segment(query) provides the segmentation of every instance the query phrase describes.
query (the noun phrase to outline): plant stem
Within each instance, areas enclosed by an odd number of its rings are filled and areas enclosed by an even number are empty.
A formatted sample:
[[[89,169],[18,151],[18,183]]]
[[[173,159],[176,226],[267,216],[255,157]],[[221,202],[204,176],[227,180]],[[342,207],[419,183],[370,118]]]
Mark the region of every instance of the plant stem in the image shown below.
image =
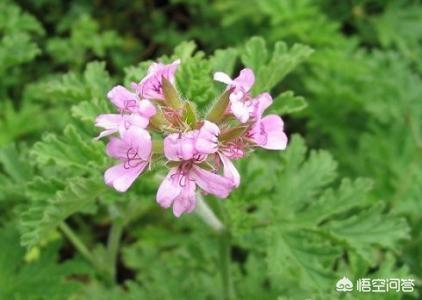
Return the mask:
[[[197,204],[195,210],[195,211],[207,225],[209,225],[214,231],[218,233],[223,231],[225,230],[225,226],[224,225],[215,214],[212,210],[206,203],[204,200],[202,195],[198,194],[197,195]]]
[[[230,233],[227,227],[220,220],[216,215],[212,209],[207,205],[202,196],[203,195],[197,194],[197,205],[195,211],[201,218],[214,232],[218,234],[219,244],[219,264],[222,283],[222,299],[227,300],[234,299],[234,291],[232,282],[231,277],[230,269],[231,255],[231,248]]]
[[[124,224],[123,224],[122,220],[118,219],[113,222],[108,238],[107,247],[107,253],[108,261],[107,259],[108,269],[112,281],[114,281],[116,276],[116,268],[119,246],[120,242],[123,231]]]
[[[223,299],[226,300],[233,299],[233,287],[230,270],[231,253],[230,236],[228,232],[224,231],[219,236],[219,241],[220,245],[219,246],[220,268],[223,290]]]
[[[66,237],[78,251],[83,257],[95,267],[97,267],[97,265],[96,261],[89,250],[88,249],[85,245],[73,231],[65,222],[62,222],[59,226],[60,230],[63,232]]]

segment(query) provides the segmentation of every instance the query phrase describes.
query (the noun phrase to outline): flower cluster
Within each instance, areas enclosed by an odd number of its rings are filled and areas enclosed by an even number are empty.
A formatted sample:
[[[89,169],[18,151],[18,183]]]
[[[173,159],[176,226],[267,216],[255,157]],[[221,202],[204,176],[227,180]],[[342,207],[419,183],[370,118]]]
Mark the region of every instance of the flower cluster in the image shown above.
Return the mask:
[[[265,110],[271,105],[272,99],[269,93],[263,93],[255,97],[250,92],[255,80],[252,69],[243,69],[235,79],[231,79],[227,74],[220,72],[214,73],[214,79],[227,85],[226,89],[203,119],[199,119],[194,106],[190,101],[182,99],[175,88],[175,74],[181,61],[177,60],[170,64],[155,63],[150,66],[147,76],[138,83],[132,83],[132,92],[122,86],[116,86],[107,95],[118,112],[114,114],[104,114],[97,117],[95,125],[104,129],[97,138],[113,135],[107,145],[107,154],[120,162],[105,172],[105,183],[124,193],[140,175],[151,165],[152,157],[166,160],[169,171],[158,190],[156,199],[161,206],[167,208],[171,206],[176,217],[195,209],[197,189],[221,198],[227,198],[231,191],[240,185],[240,176],[232,161],[244,157],[251,151],[258,147],[275,150],[284,150],[287,144],[287,138],[284,132],[282,119],[276,114],[264,115]],[[150,136],[154,131],[154,141]]]

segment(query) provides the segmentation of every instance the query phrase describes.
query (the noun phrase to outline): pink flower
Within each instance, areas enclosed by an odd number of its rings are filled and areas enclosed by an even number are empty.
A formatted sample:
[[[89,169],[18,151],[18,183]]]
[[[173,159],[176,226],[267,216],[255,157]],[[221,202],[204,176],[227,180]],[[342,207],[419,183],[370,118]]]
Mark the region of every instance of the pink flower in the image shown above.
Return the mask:
[[[95,126],[104,128],[105,130],[100,133],[96,140],[101,138],[118,132],[122,134],[132,126],[140,128],[147,128],[149,121],[149,119],[137,114],[124,115],[120,114],[102,114],[97,117],[96,120]]]
[[[284,131],[282,118],[273,114],[264,116],[264,112],[273,102],[269,93],[263,93],[254,98],[249,94],[256,78],[250,68],[243,69],[237,77],[232,80],[226,73],[218,72],[214,73],[214,79],[226,84],[229,101],[228,106],[225,97],[214,106],[206,119],[201,119],[190,103],[183,103],[184,99],[164,99],[164,86],[168,80],[173,86],[175,82],[175,73],[180,63],[179,59],[170,64],[155,63],[150,66],[146,76],[138,84],[132,83],[133,92],[120,85],[114,87],[106,94],[119,113],[99,115],[95,121],[95,125],[104,129],[96,139],[115,134],[120,137],[112,136],[107,145],[107,154],[111,157],[117,159],[118,163],[106,170],[104,177],[105,183],[120,192],[125,192],[151,163],[153,143],[150,133],[154,136],[154,158],[160,156],[165,159],[169,172],[158,188],[156,200],[164,208],[172,207],[175,216],[179,217],[184,213],[192,212],[196,205],[198,192],[214,195],[219,198],[227,198],[233,189],[240,185],[240,175],[232,160],[242,158],[258,146],[268,149],[286,149],[287,137]],[[168,103],[154,103],[149,100],[168,100]],[[243,123],[224,118],[226,114]],[[158,112],[159,114],[150,125],[150,119]],[[223,111],[223,116],[216,115]]]
[[[199,130],[196,138],[195,145],[196,150],[204,154],[210,154],[218,152],[218,137],[220,133],[219,127],[215,124],[205,119],[202,126]]]
[[[175,79],[174,75],[177,69],[180,64],[180,60],[177,60],[170,64],[154,63],[148,68],[147,76],[143,78],[139,84],[133,83],[132,86],[137,92],[141,98],[146,99],[160,100],[164,100],[164,97],[162,85],[162,78],[164,77],[173,84],[174,84]]]
[[[263,148],[273,150],[283,150],[286,148],[288,139],[284,131],[284,124],[280,116],[273,114],[263,117],[264,111],[272,104],[272,100],[271,95],[267,93],[263,93],[256,98],[254,100],[255,107],[253,113],[254,121],[255,121],[251,128],[247,134],[247,136],[253,140],[257,145]]]
[[[167,136],[164,140],[164,154],[166,158],[172,161],[176,161],[189,160],[195,158],[193,157],[199,153],[195,149],[195,144],[198,131],[189,131],[185,133],[174,133]]]
[[[209,121],[205,120],[203,126],[199,130],[196,140],[195,147],[197,151],[203,154],[210,154],[217,153],[219,158],[223,165],[223,172],[224,176],[232,181],[234,187],[238,187],[240,183],[240,175],[232,162],[226,155],[225,145],[223,144],[221,145],[221,149],[219,149],[219,144],[218,137],[220,134],[220,130],[217,125]]]
[[[240,73],[238,77],[233,80],[226,74],[222,72],[216,72],[214,75],[214,80],[225,83],[227,84],[229,89],[233,89],[230,95],[230,110],[238,120],[242,123],[246,123],[248,120],[253,110],[251,99],[249,92],[255,81],[255,77],[252,70],[248,68],[244,68]]]
[[[110,168],[106,171],[104,176],[106,184],[113,187],[120,192],[125,192],[132,184],[137,177],[144,171],[150,160],[152,149],[152,143],[150,134],[144,129],[132,127],[123,133],[121,138],[112,137],[107,145],[107,154],[111,157],[118,159],[120,163]]]
[[[219,152],[218,154],[221,161],[223,165],[223,174],[226,178],[230,179],[235,188],[239,187],[240,183],[240,175],[238,171],[231,160],[222,152]]]
[[[105,114],[99,115],[96,119],[95,126],[104,128],[105,130],[101,132],[97,139],[113,134],[117,132],[123,133],[123,131],[128,129],[132,126],[136,126],[142,128],[146,128],[149,123],[149,119],[157,112],[154,106],[149,100],[140,100],[136,94],[130,92],[122,86],[115,86],[107,95],[111,102],[117,107],[121,114]]]
[[[231,180],[206,170],[198,166],[196,161],[192,160],[193,161],[184,161],[179,164],[179,166],[171,169],[168,174],[159,187],[157,194],[157,201],[162,207],[167,208],[173,205],[173,212],[176,217],[180,217],[184,213],[192,212],[196,204],[196,197],[195,193],[197,185],[206,192],[214,195],[220,198],[227,198],[233,187]]]
[[[160,185],[157,195],[157,201],[162,207],[167,208],[173,205],[173,212],[176,217],[180,216],[184,213],[189,213],[195,208],[196,202],[196,197],[195,193],[197,186],[206,192],[214,195],[220,198],[226,198],[234,187],[232,181],[229,179],[204,169],[199,165],[206,160],[206,155],[200,153],[194,149],[195,138],[198,134],[197,130],[181,134],[172,134],[166,137],[164,141],[164,153],[167,159],[179,162],[178,166],[171,169],[166,177]]]
[[[120,85],[119,85],[117,86],[116,86],[108,92],[107,96],[114,105],[118,108],[120,112],[131,113],[137,112],[140,99],[139,98],[136,94],[129,91],[124,87]]]

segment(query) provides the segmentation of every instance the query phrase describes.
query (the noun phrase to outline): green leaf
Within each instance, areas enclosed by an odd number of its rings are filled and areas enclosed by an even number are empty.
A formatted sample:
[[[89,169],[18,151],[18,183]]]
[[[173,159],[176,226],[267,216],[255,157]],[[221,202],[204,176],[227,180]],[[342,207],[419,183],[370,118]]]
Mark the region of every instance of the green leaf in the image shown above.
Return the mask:
[[[44,165],[54,162],[57,166],[65,168],[74,168],[81,171],[94,172],[98,172],[94,169],[105,165],[105,160],[104,149],[102,143],[93,140],[93,138],[86,135],[81,135],[76,127],[72,125],[68,125],[61,136],[57,136],[53,134],[46,135],[41,142],[36,143],[31,151],[31,153],[39,164]]]
[[[197,47],[194,41],[184,41],[177,46],[175,47],[173,55],[174,59],[180,59],[182,64],[186,61],[190,59],[192,56]]]
[[[20,219],[21,241],[22,245],[30,248],[36,245],[40,240],[44,238],[62,222],[71,215],[83,211],[92,211],[92,208],[95,204],[96,198],[100,196],[108,188],[101,179],[89,179],[76,177],[69,179],[63,189],[56,190],[61,184],[55,181],[39,179],[35,180],[29,187],[28,196],[40,195],[37,191],[44,193],[45,187],[53,194],[47,198],[32,198],[32,201],[27,209],[21,213]],[[40,190],[36,186],[41,183],[44,188]],[[31,188],[31,185],[36,187]]]
[[[82,288],[82,284],[73,278],[72,275],[82,275],[87,273],[89,269],[85,263],[79,260],[70,260],[62,263],[58,263],[59,255],[58,250],[59,246],[57,242],[50,244],[45,248],[42,248],[40,257],[30,262],[25,262],[24,258],[25,250],[19,244],[19,236],[17,230],[11,225],[0,229],[0,239],[2,242],[2,251],[0,251],[0,298],[13,300],[26,299],[55,300],[67,299]]]
[[[3,145],[8,144],[25,136],[35,135],[40,133],[48,124],[47,120],[42,118],[35,118],[32,116],[42,114],[42,109],[39,107],[28,102],[23,102],[20,109],[15,109],[10,101],[6,100],[1,100],[0,105],[0,128],[2,129],[0,132],[0,146]],[[27,122],[30,118],[33,122]]]
[[[366,260],[368,264],[372,264],[374,260],[374,255],[371,250],[371,246],[378,245],[390,249],[395,249],[397,240],[409,239],[409,229],[404,218],[392,217],[386,218],[383,213],[385,206],[383,203],[379,203],[371,207],[345,219],[337,220],[330,222],[323,226],[327,231],[330,236],[344,243],[354,251],[361,257]]]
[[[242,63],[249,67],[256,72],[260,69],[267,64],[269,58],[269,54],[267,49],[265,40],[260,37],[252,37],[245,45],[243,50],[241,56]]]
[[[279,179],[280,183],[277,188],[278,196],[285,204],[290,209],[298,209],[311,199],[319,194],[327,184],[331,183],[336,177],[337,164],[329,153],[325,151],[311,151],[308,159],[304,162],[304,154],[303,150],[304,145],[299,140],[299,136],[294,136],[283,156],[286,162],[287,162],[284,171]]]
[[[342,274],[353,274],[357,266],[348,262],[359,262],[359,271],[363,277],[367,276],[373,267],[383,267],[383,259],[376,259],[375,254],[382,250],[392,254],[399,249],[403,241],[409,237],[409,227],[403,219],[396,216],[381,203],[374,205],[375,196],[371,193],[372,181],[367,179],[343,179],[337,188],[336,163],[327,151],[312,151],[308,154],[303,139],[295,135],[291,139],[287,149],[280,155],[255,156],[241,165],[242,182],[248,182],[231,195],[231,201],[226,203],[232,231],[237,242],[246,249],[253,249],[257,253],[265,253],[269,279],[281,290],[280,294],[290,297],[297,295],[307,297],[316,295],[323,297],[333,292],[333,286]],[[257,228],[253,232],[249,228]],[[341,270],[335,267],[341,265]]]
[[[221,49],[216,50],[213,55],[210,59],[211,66],[213,71],[216,72],[218,71],[223,72],[229,75],[232,75],[234,70],[235,64],[238,56],[238,52],[237,49],[233,48],[229,48],[221,50]]]
[[[15,144],[10,144],[0,148],[0,165],[2,165],[4,170],[10,177],[12,179],[17,182],[23,182],[30,179],[32,176],[32,168],[28,162],[28,160],[25,160],[20,154]]]
[[[211,83],[212,75],[212,71],[210,62],[204,58],[204,52],[196,52],[193,56],[185,60],[179,67],[176,73],[176,85],[181,94],[187,99],[199,105],[201,104],[205,104],[214,99],[216,92],[213,85]]]
[[[298,112],[304,109],[308,106],[308,104],[304,98],[300,96],[295,96],[293,92],[294,91],[286,91],[281,94],[275,98],[273,103],[271,107],[271,110],[277,112],[277,114],[279,114],[283,115]]]
[[[308,58],[313,52],[311,48],[307,46],[299,44],[295,44],[290,48],[283,42],[280,41],[276,43],[270,57],[268,51],[264,39],[255,37],[246,42],[241,58],[244,65],[251,68],[255,72],[256,80],[253,90],[256,93],[265,91],[269,91],[282,81],[286,75],[293,71],[297,66]]]

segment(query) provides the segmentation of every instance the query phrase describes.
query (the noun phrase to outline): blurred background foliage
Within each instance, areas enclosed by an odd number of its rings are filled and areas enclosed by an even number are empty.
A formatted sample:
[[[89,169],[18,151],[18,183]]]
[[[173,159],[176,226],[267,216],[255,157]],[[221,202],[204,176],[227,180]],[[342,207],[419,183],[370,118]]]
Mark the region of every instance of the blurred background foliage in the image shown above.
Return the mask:
[[[284,116],[291,143],[285,153],[259,153],[238,163],[243,183],[227,202],[208,200],[228,224],[232,234],[230,260],[234,298],[253,299],[339,299],[334,287],[338,278],[415,278],[419,284],[422,273],[422,100],[422,7],[420,1],[394,0],[224,0],[116,1],[2,0],[0,7],[0,299],[222,299],[216,236],[194,215],[178,220],[158,207],[154,199],[163,169],[157,168],[144,177],[124,196],[103,185],[102,172],[110,162],[104,155],[104,144],[91,140],[97,133],[92,121],[98,113],[110,110],[105,95],[114,84],[140,80],[151,60],[181,58],[183,63],[177,75],[177,88],[202,111],[222,89],[211,81],[211,73],[219,69],[234,75],[243,65],[252,67],[258,77],[254,93],[271,90],[275,101],[273,111]],[[115,270],[108,269],[107,235],[112,223],[122,223],[122,239]],[[91,261],[76,251],[67,232],[70,227],[94,254]],[[402,299],[407,294],[368,294],[365,299]],[[359,299],[360,294],[349,294],[350,299]]]

